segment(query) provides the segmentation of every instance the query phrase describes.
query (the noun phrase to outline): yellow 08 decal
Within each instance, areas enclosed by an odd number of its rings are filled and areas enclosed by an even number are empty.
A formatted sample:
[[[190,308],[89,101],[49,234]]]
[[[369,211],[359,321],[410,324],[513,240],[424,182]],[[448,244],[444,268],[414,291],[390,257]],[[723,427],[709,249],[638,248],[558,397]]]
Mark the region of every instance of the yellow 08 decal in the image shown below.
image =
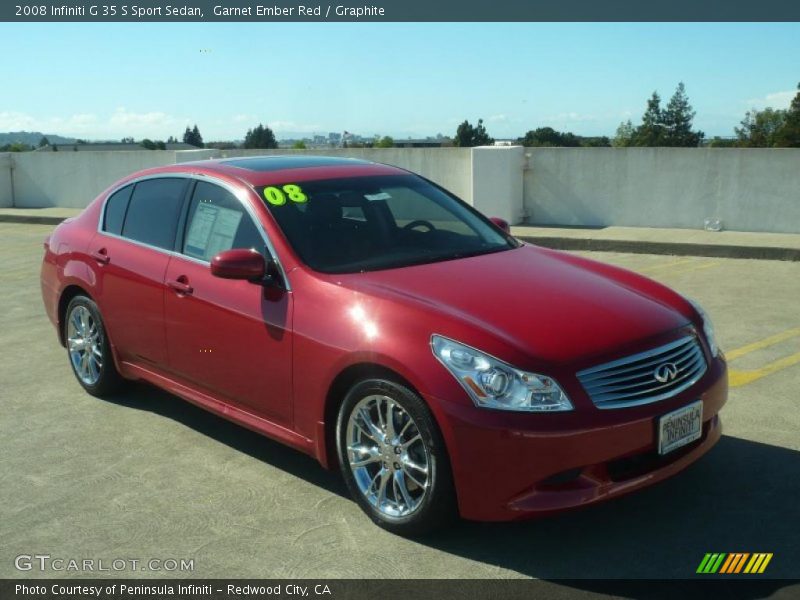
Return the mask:
[[[299,186],[294,184],[287,184],[280,188],[273,186],[265,187],[263,191],[263,195],[266,201],[275,206],[280,206],[286,203],[287,198],[296,203],[303,203],[307,202],[307,197]]]

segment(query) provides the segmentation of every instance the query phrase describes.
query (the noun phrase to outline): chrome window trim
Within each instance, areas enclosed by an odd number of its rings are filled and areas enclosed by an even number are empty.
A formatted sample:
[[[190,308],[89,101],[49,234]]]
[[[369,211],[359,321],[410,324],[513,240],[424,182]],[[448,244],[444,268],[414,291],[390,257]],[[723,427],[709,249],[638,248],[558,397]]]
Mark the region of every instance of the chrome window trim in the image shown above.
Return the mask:
[[[257,215],[247,200],[245,191],[232,185],[226,181],[210,175],[186,173],[172,173],[166,172],[141,176],[125,182],[111,189],[104,199],[101,209],[97,226],[97,233],[113,238],[123,240],[132,244],[160,252],[167,255],[185,259],[189,261],[210,266],[210,262],[183,254],[183,253],[158,247],[103,230],[107,203],[110,197],[123,188],[147,180],[171,178],[186,179],[218,185],[230,193],[243,207],[254,223],[266,247],[277,267],[285,284],[286,292],[291,291],[291,285],[286,272],[270,239]]]
[[[610,410],[645,405],[665,400],[676,396],[698,382],[706,374],[709,366],[705,356],[704,349],[695,332],[693,332],[669,343],[638,353],[598,365],[579,371],[576,376],[584,392],[596,408],[602,410]],[[663,393],[636,399],[624,401],[608,401],[597,403],[587,388],[583,378],[596,373],[658,355],[687,343],[692,340],[696,344],[698,355],[702,362],[701,368],[691,377],[683,382],[678,386]]]

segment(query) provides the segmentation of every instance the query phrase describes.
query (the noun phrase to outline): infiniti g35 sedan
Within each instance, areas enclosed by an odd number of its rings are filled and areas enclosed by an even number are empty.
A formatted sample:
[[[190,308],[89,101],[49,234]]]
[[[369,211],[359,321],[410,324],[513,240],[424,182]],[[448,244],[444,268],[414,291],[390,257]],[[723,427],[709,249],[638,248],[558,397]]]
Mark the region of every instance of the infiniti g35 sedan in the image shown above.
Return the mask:
[[[42,299],[79,384],[91,395],[111,395],[126,380],[145,380],[221,416],[313,456],[326,467],[339,469],[355,501],[381,527],[405,535],[422,534],[458,515],[473,520],[509,520],[549,514],[619,496],[672,476],[703,455],[722,435],[718,413],[727,399],[727,369],[709,318],[698,304],[651,280],[623,269],[515,240],[502,219],[488,218],[434,183],[400,168],[352,159],[294,155],[197,162],[141,171],[120,181],[96,198],[80,215],[59,225],[46,241],[41,276]]]

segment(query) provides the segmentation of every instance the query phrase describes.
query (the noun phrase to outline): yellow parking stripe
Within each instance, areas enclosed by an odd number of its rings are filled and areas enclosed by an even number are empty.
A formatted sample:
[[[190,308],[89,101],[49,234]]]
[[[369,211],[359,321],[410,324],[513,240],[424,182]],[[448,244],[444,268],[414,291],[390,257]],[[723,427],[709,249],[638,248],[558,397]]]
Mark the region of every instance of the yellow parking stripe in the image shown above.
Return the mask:
[[[800,336],[800,326],[768,337],[756,342],[744,346],[731,351],[725,352],[726,357],[730,361],[750,353],[781,342],[796,336]]]
[[[692,258],[688,259],[681,259],[668,262],[638,269],[639,272],[646,273],[651,271],[665,268],[669,268],[692,262],[696,259]]]
[[[758,369],[752,370],[742,371],[731,369],[729,371],[729,387],[736,387],[743,386],[781,370],[800,363],[800,351],[794,354],[772,362]]]

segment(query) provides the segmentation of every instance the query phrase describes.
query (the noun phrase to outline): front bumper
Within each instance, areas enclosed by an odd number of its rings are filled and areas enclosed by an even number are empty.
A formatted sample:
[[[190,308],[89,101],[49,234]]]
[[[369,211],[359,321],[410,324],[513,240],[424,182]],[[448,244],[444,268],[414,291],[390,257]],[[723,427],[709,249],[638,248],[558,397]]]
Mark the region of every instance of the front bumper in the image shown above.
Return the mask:
[[[661,481],[682,470],[709,450],[721,437],[721,424],[718,413],[728,398],[727,369],[723,359],[716,359],[700,383],[674,398],[632,409],[596,410],[589,417],[572,413],[532,415],[494,411],[439,401],[446,422],[443,427],[452,465],[460,512],[464,518],[483,521],[511,520],[545,515],[613,498]],[[661,457],[656,451],[658,417],[700,398],[703,403],[703,437],[688,445]]]

